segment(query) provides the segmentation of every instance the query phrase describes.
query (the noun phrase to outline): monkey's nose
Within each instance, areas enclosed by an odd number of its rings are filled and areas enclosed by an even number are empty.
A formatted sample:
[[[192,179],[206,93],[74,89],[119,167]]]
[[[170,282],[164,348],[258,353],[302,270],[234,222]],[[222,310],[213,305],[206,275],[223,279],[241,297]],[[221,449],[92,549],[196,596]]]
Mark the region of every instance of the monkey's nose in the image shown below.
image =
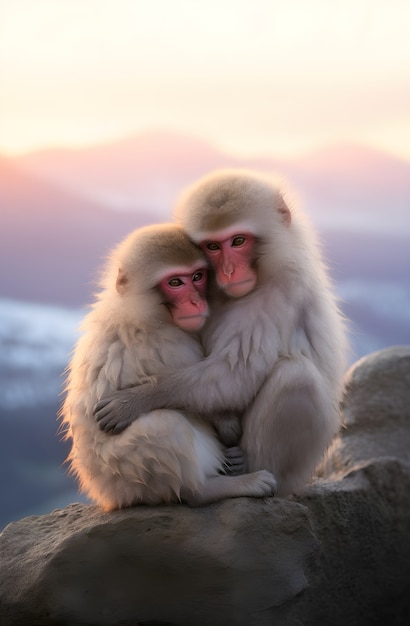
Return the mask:
[[[231,262],[228,261],[223,263],[222,268],[223,273],[229,278],[230,278],[233,273],[234,269],[234,268]]]
[[[193,292],[191,295],[190,300],[191,304],[198,306],[201,304],[202,300],[200,296],[197,292]]]

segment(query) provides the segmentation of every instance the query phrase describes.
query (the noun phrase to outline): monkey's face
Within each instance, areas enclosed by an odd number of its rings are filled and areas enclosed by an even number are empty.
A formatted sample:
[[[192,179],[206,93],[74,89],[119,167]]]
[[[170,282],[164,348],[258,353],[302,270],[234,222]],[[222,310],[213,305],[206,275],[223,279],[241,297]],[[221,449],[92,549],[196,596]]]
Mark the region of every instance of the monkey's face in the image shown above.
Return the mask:
[[[248,232],[237,232],[235,228],[217,233],[210,239],[205,240],[201,243],[201,247],[215,272],[217,283],[220,288],[230,297],[238,298],[244,296],[253,291],[257,284],[257,273],[254,266],[256,242],[254,235]]]
[[[208,315],[208,306],[206,298],[207,274],[207,267],[199,267],[197,268],[186,268],[166,275],[159,283],[159,288],[164,298],[164,302],[167,306],[175,325],[184,330],[190,332],[199,331],[204,324]]]

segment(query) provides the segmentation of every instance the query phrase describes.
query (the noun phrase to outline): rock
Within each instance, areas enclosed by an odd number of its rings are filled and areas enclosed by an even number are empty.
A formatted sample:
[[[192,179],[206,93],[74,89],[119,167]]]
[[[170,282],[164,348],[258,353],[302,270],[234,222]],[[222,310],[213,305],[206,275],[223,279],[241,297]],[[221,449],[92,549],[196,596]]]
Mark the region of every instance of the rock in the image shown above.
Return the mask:
[[[389,625],[405,626],[410,623],[410,599],[409,595],[410,573],[410,347],[404,346],[378,351],[356,362],[346,374],[343,404],[344,426],[334,444],[325,465],[326,480],[319,481],[308,488],[296,499],[308,507],[313,527],[322,547],[318,563],[319,572],[309,577],[310,586],[298,604],[298,614],[305,615],[304,624],[340,626]]]
[[[298,501],[308,507],[313,529],[321,547],[315,569],[307,573],[309,587],[294,603],[290,610],[306,626],[407,626],[410,622],[410,467],[394,459],[383,459],[363,464],[337,480],[313,484],[298,497]]]
[[[1,568],[4,573],[0,589],[0,621],[1,625],[64,624],[177,624],[186,625],[271,624],[282,605],[293,598],[307,586],[305,571],[307,560],[317,547],[307,515],[307,509],[300,504],[272,498],[261,500],[243,498],[227,501],[200,509],[191,509],[186,506],[141,507],[105,514],[95,507],[77,504],[41,517],[30,517],[9,525],[1,535]]]
[[[358,361],[346,374],[343,410],[345,427],[336,441],[325,467],[325,471],[328,475],[334,472],[348,472],[365,462],[388,458],[397,459],[410,464],[410,347],[405,346],[386,349],[372,354]]]
[[[325,464],[325,474],[292,500],[239,498],[197,509],[184,506],[138,507],[107,514],[95,507],[76,504],[42,517],[30,517],[9,525],[0,536],[0,622],[2,626],[128,625],[137,626],[223,626],[404,626],[410,623],[410,396],[410,347],[384,349],[361,360],[347,373],[344,402],[345,425]]]

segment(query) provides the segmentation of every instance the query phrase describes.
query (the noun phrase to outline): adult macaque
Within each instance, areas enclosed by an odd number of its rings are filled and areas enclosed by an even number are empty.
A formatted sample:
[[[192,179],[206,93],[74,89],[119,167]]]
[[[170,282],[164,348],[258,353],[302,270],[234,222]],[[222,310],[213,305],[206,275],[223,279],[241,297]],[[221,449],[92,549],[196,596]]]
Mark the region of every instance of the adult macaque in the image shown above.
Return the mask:
[[[217,284],[225,295],[204,331],[203,343],[207,356],[203,361],[165,377],[161,376],[137,389],[129,389],[105,399],[95,406],[96,418],[104,432],[119,433],[140,414],[158,407],[180,407],[186,411],[217,412],[228,410],[244,413],[241,445],[246,455],[248,471],[267,469],[275,476],[278,486],[277,495],[285,496],[300,489],[310,477],[340,425],[339,406],[340,385],[345,365],[345,340],[343,324],[311,230],[300,213],[289,209],[279,188],[267,178],[247,171],[226,170],[210,174],[186,191],[177,208],[177,218],[193,241],[200,245],[214,270]]]
[[[66,398],[61,411],[67,438],[72,438],[72,448],[69,458],[71,471],[78,478],[81,490],[108,511],[138,503],[153,504],[183,500],[193,505],[200,505],[227,497],[246,496],[262,497],[272,495],[276,487],[274,478],[266,471],[234,476],[223,475],[226,465],[225,452],[212,426],[199,419],[192,411],[190,415],[173,410],[157,410],[142,416],[120,435],[114,438],[101,431],[92,413],[94,403],[119,389],[140,384],[150,376],[191,366],[203,358],[202,346],[193,333],[202,327],[208,314],[206,297],[207,265],[202,253],[189,239],[180,227],[171,224],[144,228],[134,232],[113,251],[102,284],[102,290],[97,301],[83,323],[84,333],[78,341],[69,369]],[[227,459],[235,465],[237,449]]]

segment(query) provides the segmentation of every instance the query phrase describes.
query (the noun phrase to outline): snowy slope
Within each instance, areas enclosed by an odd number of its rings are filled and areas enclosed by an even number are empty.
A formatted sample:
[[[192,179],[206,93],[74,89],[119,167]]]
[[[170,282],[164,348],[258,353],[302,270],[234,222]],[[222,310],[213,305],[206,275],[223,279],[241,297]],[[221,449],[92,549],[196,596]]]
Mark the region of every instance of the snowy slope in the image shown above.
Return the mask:
[[[0,406],[9,409],[55,402],[61,391],[63,379],[62,375],[78,335],[77,329],[85,311],[67,309],[4,299],[0,299]]]

